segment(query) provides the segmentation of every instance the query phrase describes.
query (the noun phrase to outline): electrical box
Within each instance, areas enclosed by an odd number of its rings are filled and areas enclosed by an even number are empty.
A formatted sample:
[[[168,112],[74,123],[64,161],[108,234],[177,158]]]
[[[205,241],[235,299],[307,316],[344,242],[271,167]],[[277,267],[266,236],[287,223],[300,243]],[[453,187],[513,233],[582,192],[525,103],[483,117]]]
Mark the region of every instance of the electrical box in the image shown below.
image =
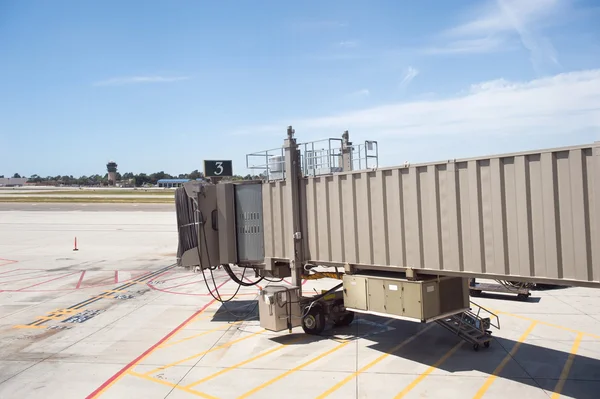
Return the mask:
[[[296,327],[301,326],[302,318],[302,312],[300,304],[299,289],[298,287],[283,285],[269,285],[260,291],[259,300],[259,308],[260,326],[267,330],[277,332]]]
[[[344,303],[346,308],[353,311],[405,319],[417,320],[423,322],[432,321],[445,316],[458,313],[469,309],[469,294],[468,279],[459,277],[433,277],[415,281],[400,278],[392,273],[364,273],[366,274],[344,275],[343,280]]]

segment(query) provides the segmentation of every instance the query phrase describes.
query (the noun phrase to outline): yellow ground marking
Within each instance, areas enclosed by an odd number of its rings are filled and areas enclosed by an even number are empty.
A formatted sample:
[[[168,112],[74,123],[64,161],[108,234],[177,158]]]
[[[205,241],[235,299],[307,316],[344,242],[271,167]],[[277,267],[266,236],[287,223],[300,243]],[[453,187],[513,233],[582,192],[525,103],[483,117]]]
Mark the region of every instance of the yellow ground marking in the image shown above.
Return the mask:
[[[561,395],[562,390],[566,381],[572,366],[580,344],[584,334],[579,332],[573,344],[568,358],[564,366],[559,379],[554,389],[554,392],[551,398],[554,399],[558,399]]]
[[[571,328],[558,325],[543,321],[524,316],[519,315],[497,310],[493,310],[494,313],[501,314],[537,323],[541,325],[545,325],[551,327],[578,334],[583,334],[584,336],[588,336],[596,339],[600,339],[600,335],[589,333],[583,331],[577,330]]]
[[[140,374],[130,370],[127,373],[133,376],[151,381],[157,383],[165,385],[188,393],[208,399],[217,399],[216,397],[194,390],[181,386],[174,384],[170,382],[149,376],[142,374]]]
[[[361,373],[367,370],[386,358],[386,357],[395,352],[396,352],[425,332],[430,329],[435,325],[431,324],[426,327],[394,347],[387,353],[380,356],[374,360],[357,371],[348,376],[344,379],[317,397],[317,399],[321,399],[324,398],[337,390]]]
[[[47,328],[46,326],[38,325],[14,325],[13,328],[22,329],[43,329]]]
[[[258,386],[238,397],[237,399],[243,399],[248,397],[263,389],[272,384],[286,377],[295,372],[296,372],[317,361],[348,345],[351,341],[346,341],[304,363],[292,369],[287,371],[272,379]]]
[[[422,381],[432,372],[440,366],[461,347],[464,343],[464,341],[461,341],[452,348],[433,365],[431,366],[414,380],[397,395],[396,395],[394,399],[402,398],[413,389]]]
[[[204,355],[211,352],[226,348],[234,344],[253,337],[263,333],[267,330],[262,330],[240,338],[212,348],[208,350],[195,354],[186,358],[157,368],[143,374],[148,376],[155,373],[163,370],[180,364],[193,359]]]
[[[514,356],[522,344],[526,339],[538,323],[537,321],[533,321],[525,332],[521,336],[517,342],[510,351],[487,379],[483,385],[478,391],[472,399],[481,399],[485,393],[489,388],[506,365]]]
[[[217,372],[202,379],[186,385],[186,388],[190,388],[215,378],[230,371],[234,370],[247,364],[276,352],[287,347],[291,344],[304,340],[308,339],[308,335],[301,335],[297,337],[284,344],[281,344],[273,348],[234,365],[223,369]]]
[[[208,334],[214,332],[225,329],[233,325],[236,325],[241,323],[241,321],[237,322],[235,322],[231,324],[226,324],[210,330],[204,331],[200,333],[181,339],[173,342],[165,343],[159,346],[159,348],[165,348],[173,346],[183,342],[197,338]]]

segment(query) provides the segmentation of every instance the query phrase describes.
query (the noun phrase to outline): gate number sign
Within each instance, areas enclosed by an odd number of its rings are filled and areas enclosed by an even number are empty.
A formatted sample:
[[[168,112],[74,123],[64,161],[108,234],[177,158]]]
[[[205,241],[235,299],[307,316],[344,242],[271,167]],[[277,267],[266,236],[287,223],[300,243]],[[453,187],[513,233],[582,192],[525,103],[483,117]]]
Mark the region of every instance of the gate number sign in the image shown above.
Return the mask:
[[[204,160],[204,173],[205,177],[229,177],[233,176],[232,165],[232,160]]]

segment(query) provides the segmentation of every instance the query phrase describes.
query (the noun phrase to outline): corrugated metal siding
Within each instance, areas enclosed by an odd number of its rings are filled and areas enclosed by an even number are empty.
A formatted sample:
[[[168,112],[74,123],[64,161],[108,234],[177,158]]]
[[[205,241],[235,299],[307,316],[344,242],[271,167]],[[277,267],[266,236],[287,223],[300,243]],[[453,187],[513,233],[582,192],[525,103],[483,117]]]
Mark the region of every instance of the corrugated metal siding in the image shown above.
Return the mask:
[[[570,148],[466,160],[307,178],[303,180],[300,192],[303,205],[305,256],[312,262],[407,267],[479,274],[600,282],[600,147],[591,145]],[[284,257],[283,237],[287,230],[281,225],[286,208],[282,195],[285,182],[265,183],[265,215],[270,212],[270,228],[265,217],[266,250],[276,257]]]

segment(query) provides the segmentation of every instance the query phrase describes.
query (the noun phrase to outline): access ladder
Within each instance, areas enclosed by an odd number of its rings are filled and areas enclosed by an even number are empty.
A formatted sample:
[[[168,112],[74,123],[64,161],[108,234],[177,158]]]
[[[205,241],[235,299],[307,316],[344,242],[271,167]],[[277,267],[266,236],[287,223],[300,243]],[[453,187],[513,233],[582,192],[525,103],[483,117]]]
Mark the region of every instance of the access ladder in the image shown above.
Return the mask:
[[[454,333],[464,340],[472,344],[475,351],[479,350],[481,345],[488,348],[492,339],[492,333],[490,329],[492,326],[496,328],[500,329],[500,325],[498,316],[486,309],[476,304],[471,302],[472,306],[476,308],[476,312],[471,308],[470,310],[449,316],[436,320],[438,324]],[[490,315],[490,317],[480,317],[481,311],[484,311]],[[496,324],[492,324],[491,319],[492,317],[496,319]]]

